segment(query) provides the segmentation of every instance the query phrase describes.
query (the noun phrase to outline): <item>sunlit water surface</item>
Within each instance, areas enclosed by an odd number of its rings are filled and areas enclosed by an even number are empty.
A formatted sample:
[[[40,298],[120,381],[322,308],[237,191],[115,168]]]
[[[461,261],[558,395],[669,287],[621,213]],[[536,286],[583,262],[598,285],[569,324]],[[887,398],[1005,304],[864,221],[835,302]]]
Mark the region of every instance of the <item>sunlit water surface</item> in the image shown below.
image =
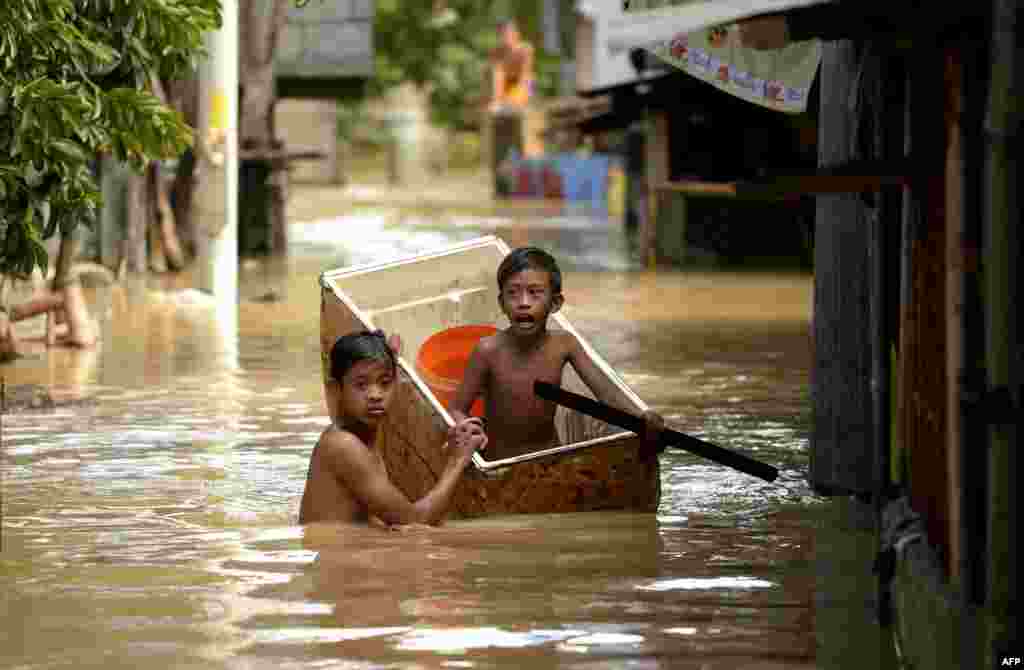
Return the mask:
[[[303,668],[812,668],[816,644],[811,510],[820,504],[806,486],[809,276],[639,271],[617,226],[582,216],[487,218],[363,209],[343,218],[293,225],[292,254],[286,263],[245,265],[237,334],[225,333],[215,307],[183,277],[90,292],[103,326],[103,345],[95,352],[56,350],[4,366],[6,384],[43,383],[61,400],[85,399],[53,411],[3,416],[3,528],[0,667]],[[295,523],[309,455],[327,420],[319,383],[317,274],[325,269],[415,252],[493,232],[512,244],[537,243],[553,250],[565,266],[566,315],[635,390],[676,428],[780,467],[780,479],[770,484],[673,449],[662,457],[663,497],[657,516],[619,513],[500,517],[394,532],[352,527],[298,527]],[[253,301],[271,289],[280,302]]]

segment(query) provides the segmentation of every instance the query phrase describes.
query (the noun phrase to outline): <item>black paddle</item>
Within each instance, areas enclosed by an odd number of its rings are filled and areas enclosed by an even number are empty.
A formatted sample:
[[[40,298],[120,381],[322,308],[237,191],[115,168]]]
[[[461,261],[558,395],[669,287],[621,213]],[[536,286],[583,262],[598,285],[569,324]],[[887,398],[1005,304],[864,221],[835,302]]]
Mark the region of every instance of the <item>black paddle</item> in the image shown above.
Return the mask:
[[[540,381],[534,381],[534,391],[540,397],[640,435],[644,434],[646,423],[643,419],[595,400],[565,390],[555,385]],[[680,432],[666,428],[660,437],[660,442],[667,446],[676,446],[708,459],[770,482],[774,481],[778,475],[778,469],[748,457]]]

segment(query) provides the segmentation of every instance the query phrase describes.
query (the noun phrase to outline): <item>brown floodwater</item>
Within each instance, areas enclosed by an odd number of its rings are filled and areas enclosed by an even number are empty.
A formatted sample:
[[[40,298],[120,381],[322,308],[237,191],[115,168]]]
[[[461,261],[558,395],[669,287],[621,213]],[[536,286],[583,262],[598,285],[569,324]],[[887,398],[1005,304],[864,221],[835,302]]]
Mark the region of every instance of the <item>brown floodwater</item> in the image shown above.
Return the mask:
[[[577,214],[556,217],[419,212],[363,207],[339,219],[295,224],[289,260],[244,265],[236,325],[182,276],[89,291],[89,299],[102,325],[103,342],[95,352],[52,350],[0,367],[7,384],[45,384],[59,400],[84,399],[52,411],[3,415],[0,668],[209,668],[692,668],[700,670],[814,668],[822,643],[822,584],[814,567],[820,501],[804,482],[807,461],[810,277],[804,274],[645,271],[637,269],[630,243],[615,226]],[[663,497],[657,514],[600,513],[496,517],[397,532],[355,527],[299,527],[295,523],[310,451],[328,420],[320,391],[318,273],[345,264],[389,258],[493,232],[513,245],[529,242],[549,247],[565,264],[566,315],[639,394],[677,428],[780,467],[780,478],[770,484],[673,449],[662,456]],[[278,303],[252,300],[276,291]]]

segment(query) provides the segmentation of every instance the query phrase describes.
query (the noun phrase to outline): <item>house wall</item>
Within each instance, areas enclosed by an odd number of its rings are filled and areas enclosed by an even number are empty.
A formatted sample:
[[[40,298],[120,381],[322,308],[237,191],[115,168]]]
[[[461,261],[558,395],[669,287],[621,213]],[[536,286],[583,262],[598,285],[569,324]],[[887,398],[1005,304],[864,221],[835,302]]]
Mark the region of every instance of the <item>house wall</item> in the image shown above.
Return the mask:
[[[621,0],[581,0],[577,6],[576,52],[577,88],[579,92],[607,89],[645,80],[665,73],[669,67],[657,59],[651,59],[663,68],[658,71],[651,69],[643,77],[639,77],[631,62],[628,50],[612,52],[608,49],[609,25],[612,20],[624,15]]]
[[[575,78],[577,90],[584,91],[594,88],[596,80],[595,75],[594,43],[595,37],[594,21],[582,14],[577,13],[576,18],[577,23],[576,34],[576,65]]]
[[[339,148],[337,103],[332,100],[300,99],[279,99],[275,109],[275,122],[276,133],[290,151],[305,149],[324,151],[327,159],[297,161],[292,164],[290,177],[293,181],[302,182],[331,184],[340,182],[342,164]]]

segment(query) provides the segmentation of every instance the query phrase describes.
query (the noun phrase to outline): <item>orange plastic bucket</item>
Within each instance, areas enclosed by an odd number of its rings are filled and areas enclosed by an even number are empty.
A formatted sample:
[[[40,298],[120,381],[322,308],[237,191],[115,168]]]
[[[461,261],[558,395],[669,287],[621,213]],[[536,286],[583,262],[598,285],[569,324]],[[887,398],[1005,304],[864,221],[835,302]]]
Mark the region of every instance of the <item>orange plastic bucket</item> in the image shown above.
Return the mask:
[[[497,328],[489,325],[469,325],[450,328],[434,334],[424,342],[417,355],[416,364],[417,372],[445,408],[449,409],[464,375],[471,354],[478,341],[497,332]],[[483,416],[483,398],[478,398],[470,408],[470,416]]]

